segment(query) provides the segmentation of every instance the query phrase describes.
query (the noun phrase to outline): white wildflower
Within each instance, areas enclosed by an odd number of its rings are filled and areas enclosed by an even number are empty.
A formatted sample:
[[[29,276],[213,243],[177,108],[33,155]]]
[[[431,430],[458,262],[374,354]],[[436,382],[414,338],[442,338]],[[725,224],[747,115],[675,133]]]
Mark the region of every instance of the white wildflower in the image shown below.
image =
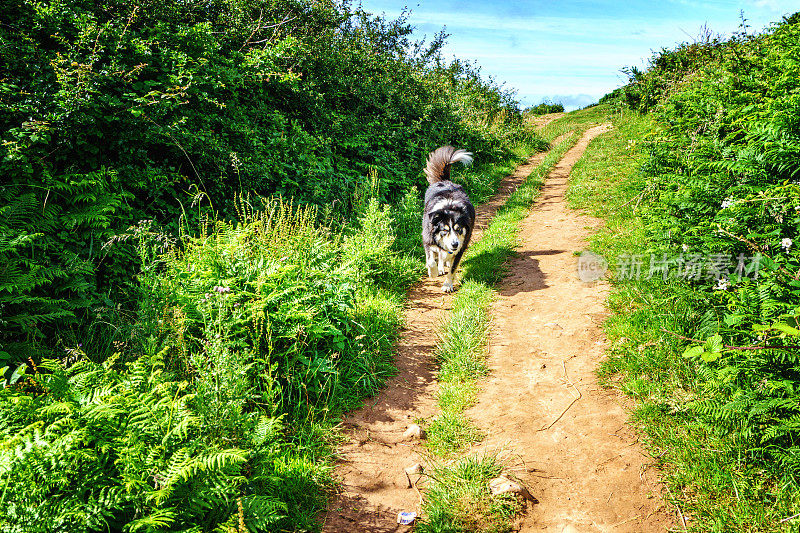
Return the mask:
[[[687,244],[683,244],[682,247],[683,252],[687,252],[689,250],[689,246]]]
[[[237,172],[241,166],[241,161],[236,153],[236,152],[231,151],[229,154],[232,166]]]
[[[793,243],[793,239],[787,237],[782,239],[781,243],[781,247],[782,247],[784,251],[788,253]]]
[[[734,205],[735,201],[732,197],[729,197],[722,202],[721,207],[722,209],[726,209]]]
[[[720,277],[717,281],[717,284],[715,288],[717,290],[726,290],[729,286],[729,282],[728,278],[724,277]]]

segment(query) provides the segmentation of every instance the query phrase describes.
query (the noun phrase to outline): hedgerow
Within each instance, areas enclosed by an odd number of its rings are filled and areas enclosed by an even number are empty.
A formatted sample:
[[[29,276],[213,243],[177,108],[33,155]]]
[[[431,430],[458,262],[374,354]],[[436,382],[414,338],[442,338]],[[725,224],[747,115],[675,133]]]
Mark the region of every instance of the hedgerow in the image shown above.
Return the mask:
[[[0,374],[0,530],[21,532],[314,530],[332,484],[330,470],[336,418],[376,391],[392,372],[391,349],[401,323],[404,293],[422,271],[418,239],[423,159],[435,147],[449,142],[472,150],[480,163],[463,182],[476,198],[487,197],[497,180],[497,167],[518,157],[519,147],[541,148],[543,142],[521,127],[521,115],[512,94],[483,79],[472,64],[440,59],[443,32],[428,43],[412,42],[405,15],[394,21],[370,15],[347,3],[247,0],[109,2],[11,0],[0,5]]]
[[[241,191],[292,198],[295,203],[326,206],[325,215],[352,217],[354,192],[369,183],[371,171],[380,175],[379,201],[398,201],[413,185],[422,185],[419,169],[428,151],[446,142],[465,146],[486,160],[508,155],[509,145],[524,135],[514,131],[522,119],[512,94],[481,78],[478,69],[463,61],[443,62],[438,52],[446,36],[442,33],[428,43],[412,41],[405,17],[390,21],[349,5],[301,0],[249,0],[108,2],[11,0],[0,5],[0,139],[0,259],[6,267],[0,275],[3,352],[13,361],[23,361],[31,350],[75,342],[91,333],[105,340],[113,332],[87,332],[84,324],[116,321],[118,308],[134,308],[135,291],[130,284],[137,256],[127,247],[106,248],[104,244],[141,219],[156,219],[175,234],[180,219],[198,220],[190,199],[201,192],[223,219],[235,216],[232,198]]]
[[[647,71],[631,71],[630,83],[604,99],[608,104],[628,106],[654,117],[657,126],[641,145],[645,157],[637,178],[635,202],[647,240],[642,255],[662,264],[656,274],[673,278],[667,284],[654,280],[636,285],[641,305],[649,309],[671,309],[649,321],[661,329],[651,334],[651,352],[674,346],[684,359],[667,379],[691,390],[663,400],[663,410],[684,421],[695,439],[703,433],[719,455],[714,461],[728,461],[743,485],[760,486],[751,498],[783,510],[800,484],[800,254],[797,240],[800,235],[800,46],[800,14],[796,14],[756,35],[741,31],[728,40],[710,37],[655,54]],[[713,516],[707,527],[738,528],[752,518],[734,517],[728,510],[697,507]],[[646,372],[637,379],[657,379]],[[715,489],[694,487],[688,493]],[[728,487],[739,497],[734,480]]]

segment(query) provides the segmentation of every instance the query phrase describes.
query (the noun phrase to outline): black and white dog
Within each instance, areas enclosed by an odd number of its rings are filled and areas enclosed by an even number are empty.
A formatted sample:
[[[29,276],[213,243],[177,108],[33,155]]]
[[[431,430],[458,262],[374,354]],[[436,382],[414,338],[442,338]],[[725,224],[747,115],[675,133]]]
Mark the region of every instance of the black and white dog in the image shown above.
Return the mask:
[[[422,238],[426,256],[426,263],[430,278],[446,274],[446,278],[442,288],[444,292],[453,292],[453,277],[463,254],[469,243],[475,220],[475,209],[462,187],[450,180],[450,165],[456,162],[461,162],[466,165],[472,162],[472,154],[462,149],[456,149],[451,146],[443,146],[429,154],[424,172],[430,185],[426,191],[424,211],[422,221]]]

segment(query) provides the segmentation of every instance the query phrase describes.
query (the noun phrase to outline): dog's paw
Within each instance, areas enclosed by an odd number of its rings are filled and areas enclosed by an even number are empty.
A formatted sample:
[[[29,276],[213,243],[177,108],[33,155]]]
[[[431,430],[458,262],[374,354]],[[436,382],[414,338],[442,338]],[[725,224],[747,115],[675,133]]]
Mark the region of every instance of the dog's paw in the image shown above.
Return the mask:
[[[438,275],[441,276],[446,275],[448,271],[447,269],[443,268],[439,268],[438,271]]]
[[[454,286],[453,284],[449,282],[445,282],[442,287],[442,290],[447,293],[450,293],[454,291]]]

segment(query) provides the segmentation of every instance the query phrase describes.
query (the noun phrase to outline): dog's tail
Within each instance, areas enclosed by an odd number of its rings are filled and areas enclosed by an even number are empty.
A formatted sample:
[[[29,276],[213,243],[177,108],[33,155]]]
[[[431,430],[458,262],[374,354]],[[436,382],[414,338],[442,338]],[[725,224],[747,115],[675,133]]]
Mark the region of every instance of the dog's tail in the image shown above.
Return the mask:
[[[472,154],[463,149],[457,149],[448,145],[439,148],[429,154],[426,166],[424,170],[428,181],[431,184],[441,181],[450,179],[450,165],[457,162],[461,162],[465,165],[472,163],[473,159]]]

